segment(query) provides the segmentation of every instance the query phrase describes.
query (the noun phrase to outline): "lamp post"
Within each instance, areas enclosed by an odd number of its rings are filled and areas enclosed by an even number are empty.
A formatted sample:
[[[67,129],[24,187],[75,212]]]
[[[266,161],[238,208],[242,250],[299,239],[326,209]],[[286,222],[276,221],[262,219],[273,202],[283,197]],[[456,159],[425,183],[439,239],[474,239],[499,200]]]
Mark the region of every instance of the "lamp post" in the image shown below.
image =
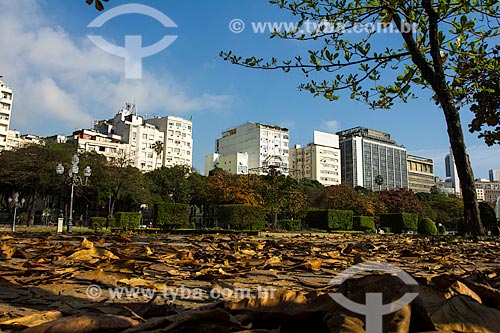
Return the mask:
[[[68,172],[68,180],[71,188],[70,197],[70,207],[68,220],[67,227],[67,232],[72,234],[73,220],[73,208],[74,186],[86,186],[89,178],[91,175],[91,169],[88,165],[84,170],[83,174],[83,178],[78,175],[79,169],[79,157],[75,154],[73,156],[71,161],[72,165]],[[56,172],[59,176],[64,174],[64,167],[60,162],[56,168]]]
[[[25,199],[23,197],[20,201],[19,198],[19,193],[15,192],[13,195],[13,197],[9,197],[8,200],[9,204],[12,204],[14,208],[14,212],[12,226],[12,232],[15,232],[16,228],[16,220],[17,208],[21,208],[24,204],[25,203]]]

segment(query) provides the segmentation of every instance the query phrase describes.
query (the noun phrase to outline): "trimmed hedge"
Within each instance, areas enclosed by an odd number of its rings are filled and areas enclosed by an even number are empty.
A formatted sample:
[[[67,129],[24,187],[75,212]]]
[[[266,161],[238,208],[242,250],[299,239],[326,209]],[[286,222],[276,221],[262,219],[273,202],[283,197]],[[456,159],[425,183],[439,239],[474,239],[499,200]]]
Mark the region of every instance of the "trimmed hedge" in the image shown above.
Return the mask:
[[[116,218],[107,218],[107,224],[106,224],[108,228],[115,228],[116,226]]]
[[[103,217],[91,217],[90,220],[91,227],[97,230],[97,229],[101,229],[106,227],[107,218]]]
[[[256,206],[237,204],[233,204],[231,205],[220,205],[218,208],[218,216],[219,224],[225,228],[239,230],[263,230],[265,223],[265,211],[260,206]]]
[[[428,235],[436,235],[438,231],[438,230],[434,222],[429,218],[424,218],[419,220],[418,225],[418,232],[419,234]]]
[[[344,231],[352,230],[353,224],[353,212],[349,210],[334,210],[329,209],[325,210],[309,210],[304,220],[309,227],[312,228],[331,231],[332,230],[346,230]]]
[[[140,224],[141,220],[141,213],[139,212],[117,212],[114,214],[115,218],[115,227],[120,227],[124,229],[125,230],[136,228],[138,228]]]
[[[301,220],[292,220],[286,219],[288,220],[279,220],[278,223],[281,227],[283,230],[292,231],[296,231],[301,230]]]
[[[362,231],[366,233],[375,233],[376,231],[375,225],[374,218],[373,216],[354,216],[353,219],[353,229],[358,231]]]
[[[164,230],[172,230],[178,228],[185,228],[189,226],[190,207],[186,204],[163,203],[161,204],[156,204],[154,207],[154,225]]]
[[[394,213],[390,214],[382,214],[380,217],[380,227],[386,227],[390,228],[392,233],[400,233],[408,231],[416,231],[418,226],[418,218],[417,214],[407,213]]]

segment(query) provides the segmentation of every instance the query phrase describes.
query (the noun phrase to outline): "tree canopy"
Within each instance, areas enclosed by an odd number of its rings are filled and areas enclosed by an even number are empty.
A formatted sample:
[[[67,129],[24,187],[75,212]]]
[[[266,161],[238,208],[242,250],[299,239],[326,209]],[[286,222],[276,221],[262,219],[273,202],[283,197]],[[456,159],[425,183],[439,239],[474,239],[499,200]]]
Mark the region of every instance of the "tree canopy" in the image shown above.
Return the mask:
[[[220,55],[226,60],[236,65],[267,70],[280,69],[286,72],[297,69],[303,71],[308,82],[301,84],[299,88],[332,101],[339,99],[341,91],[348,91],[350,98],[367,104],[372,108],[390,109],[396,100],[406,102],[415,97],[415,88],[431,89],[437,104],[441,107],[445,116],[450,143],[459,175],[464,203],[464,211],[468,232],[472,234],[483,233],[474,185],[474,178],[464,141],[457,101],[457,92],[452,83],[462,80],[461,85],[476,91],[475,98],[484,98],[485,94],[478,85],[469,83],[476,78],[466,75],[460,68],[464,58],[469,60],[470,72],[484,72],[486,65],[496,64],[483,61],[496,53],[499,33],[499,3],[495,0],[424,0],[420,1],[380,0],[305,0],[301,1],[270,0],[270,3],[298,18],[297,28],[292,31],[273,31],[272,37],[305,41],[315,41],[310,46],[318,46],[305,54],[281,61],[274,57],[266,60],[257,56],[242,57],[230,51],[222,51]],[[477,115],[470,130],[477,130],[483,123],[496,125],[491,117],[481,116],[487,110],[496,110],[491,105],[477,102]],[[361,26],[363,32],[355,36],[346,32]],[[396,33],[397,39],[383,35],[388,29]],[[491,83],[485,78],[480,85],[487,86]],[[309,32],[303,27],[310,27],[312,21],[314,30]],[[484,132],[485,137],[490,138],[489,132]]]

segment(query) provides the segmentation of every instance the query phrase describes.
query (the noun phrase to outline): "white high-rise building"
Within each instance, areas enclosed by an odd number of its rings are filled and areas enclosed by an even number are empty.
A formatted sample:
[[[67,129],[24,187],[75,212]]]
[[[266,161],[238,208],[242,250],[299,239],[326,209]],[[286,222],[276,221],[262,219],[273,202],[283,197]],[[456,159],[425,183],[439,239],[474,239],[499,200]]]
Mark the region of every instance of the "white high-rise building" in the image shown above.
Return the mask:
[[[444,180],[451,182],[454,189],[456,195],[460,195],[461,193],[460,181],[458,175],[456,166],[451,148],[450,149],[450,153],[445,156],[445,169],[446,179]]]
[[[338,135],[319,131],[314,131],[313,142],[304,147],[295,144],[295,148],[290,149],[290,174],[293,178],[315,180],[326,186],[337,185],[341,183],[341,172],[339,139]]]
[[[82,129],[73,133],[73,140],[76,142],[79,152],[93,152],[105,156],[107,160],[111,162],[121,158],[125,158],[128,154],[129,145],[121,142],[121,137],[117,135],[109,134],[108,135],[100,133],[94,130],[86,130]],[[60,138],[54,137],[57,141]]]
[[[396,145],[395,141],[391,139],[389,134],[375,130],[362,127],[351,128],[337,133],[339,136],[341,153],[342,179],[342,184],[348,184],[354,187],[361,186],[371,190],[389,190],[401,188],[408,188],[407,153],[406,148]]]
[[[134,104],[128,102],[125,108],[119,111],[113,119],[100,121],[96,123],[95,128],[98,132],[111,136],[116,135],[120,137],[121,142],[129,145],[128,153],[133,165],[143,171],[150,171],[163,166],[170,167],[176,165],[183,165],[192,166],[192,148],[193,144],[192,135],[192,122],[179,117],[169,116],[144,120],[144,117],[138,115]],[[159,143],[162,147],[162,152],[158,154],[155,148]]]
[[[0,79],[0,151],[8,149],[8,144],[10,124],[12,110],[13,100],[13,93],[12,89],[8,86]]]
[[[226,156],[241,153],[248,153],[248,173],[258,173],[262,174],[268,172],[271,167],[277,169],[284,174],[288,174],[289,164],[289,146],[290,138],[288,129],[259,123],[249,122],[223,132],[222,137],[216,140],[216,151],[219,155]]]
[[[162,134],[163,132],[164,153],[162,157],[162,165],[169,167],[176,165],[185,165],[192,166],[193,139],[192,136],[192,122],[193,121],[174,116],[164,116],[145,120],[146,125],[154,125]]]

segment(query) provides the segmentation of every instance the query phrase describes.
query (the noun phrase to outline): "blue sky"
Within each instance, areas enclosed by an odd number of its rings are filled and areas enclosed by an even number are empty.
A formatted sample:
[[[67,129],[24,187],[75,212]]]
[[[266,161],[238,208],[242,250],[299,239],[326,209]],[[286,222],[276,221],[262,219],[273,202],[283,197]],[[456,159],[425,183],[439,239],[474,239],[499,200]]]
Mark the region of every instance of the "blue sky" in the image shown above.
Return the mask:
[[[203,157],[214,150],[214,141],[224,130],[248,121],[279,125],[291,129],[291,143],[306,144],[312,140],[313,130],[337,131],[357,126],[364,126],[390,133],[392,138],[407,148],[409,153],[434,158],[436,175],[444,177],[444,157],[448,151],[449,143],[442,111],[430,100],[430,92],[415,89],[419,99],[397,104],[391,111],[371,110],[365,105],[350,100],[347,96],[333,103],[298,90],[297,86],[306,80],[302,74],[246,69],[224,62],[218,55],[221,50],[230,50],[243,56],[290,58],[318,45],[314,42],[282,41],[252,31],[252,22],[282,21],[297,21],[292,16],[265,1],[230,0],[204,1],[191,0],[135,1],[112,0],[106,4],[106,10],[127,3],[139,3],[151,6],[165,14],[177,24],[177,28],[166,28],[153,18],[141,15],[125,15],[112,19],[100,28],[87,28],[88,24],[101,13],[86,5],[84,0],[59,1],[53,0],[1,0],[0,8],[0,73],[15,92],[14,108],[11,126],[23,132],[41,135],[68,134],[77,129],[91,127],[92,119],[110,119],[125,102],[135,100],[140,114],[149,116],[176,115],[193,119],[194,151],[194,167],[203,171]],[[124,74],[124,60],[100,50],[86,37],[90,34],[100,35],[110,42],[123,46],[125,35],[143,35],[143,46],[154,44],[165,35],[178,35],[177,41],[161,52],[143,60],[143,79],[125,79]],[[484,142],[465,130],[473,114],[464,109],[462,116],[467,144],[476,178],[487,177],[487,169],[500,168],[500,147],[487,147]],[[230,31],[229,24],[234,19],[240,19],[246,23],[244,31],[237,34]],[[393,45],[400,42],[398,35],[380,37],[378,42]]]

